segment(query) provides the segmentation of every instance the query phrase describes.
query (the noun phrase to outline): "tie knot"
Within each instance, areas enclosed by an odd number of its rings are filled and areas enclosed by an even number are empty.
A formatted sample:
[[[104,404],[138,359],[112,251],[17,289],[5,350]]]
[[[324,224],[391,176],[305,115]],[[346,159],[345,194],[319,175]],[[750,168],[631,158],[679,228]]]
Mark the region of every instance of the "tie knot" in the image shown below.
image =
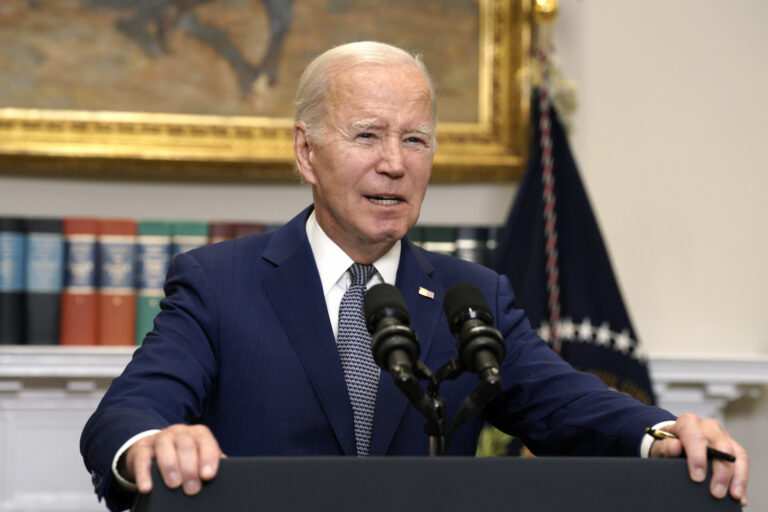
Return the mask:
[[[351,286],[365,286],[367,283],[376,271],[374,265],[353,263],[348,270],[351,278]]]

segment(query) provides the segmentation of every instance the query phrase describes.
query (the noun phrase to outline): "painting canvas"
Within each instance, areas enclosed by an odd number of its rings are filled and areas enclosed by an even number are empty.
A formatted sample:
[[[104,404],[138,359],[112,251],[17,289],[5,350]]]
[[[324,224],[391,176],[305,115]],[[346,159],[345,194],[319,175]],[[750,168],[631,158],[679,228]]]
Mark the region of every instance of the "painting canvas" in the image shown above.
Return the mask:
[[[38,167],[73,159],[80,169],[108,170],[110,161],[135,162],[143,175],[163,175],[164,163],[184,164],[190,177],[290,177],[290,132],[296,86],[302,69],[323,50],[353,40],[376,40],[392,43],[420,55],[432,72],[438,95],[439,135],[442,149],[447,145],[446,157],[438,156],[438,168],[459,170],[453,175],[473,180],[472,155],[485,143],[485,156],[512,157],[492,165],[480,159],[474,167],[512,170],[520,151],[509,142],[521,138],[524,88],[506,74],[524,67],[528,4],[502,0],[389,0],[199,0],[4,0],[0,5],[0,131],[0,152],[7,162],[41,163]],[[490,133],[513,123],[512,134]],[[494,124],[493,116],[512,118]]]

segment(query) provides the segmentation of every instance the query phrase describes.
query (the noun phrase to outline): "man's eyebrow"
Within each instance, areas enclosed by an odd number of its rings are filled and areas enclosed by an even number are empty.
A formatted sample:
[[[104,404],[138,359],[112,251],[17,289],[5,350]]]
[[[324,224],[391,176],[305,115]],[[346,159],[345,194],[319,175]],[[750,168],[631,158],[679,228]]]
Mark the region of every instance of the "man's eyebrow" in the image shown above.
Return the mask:
[[[350,126],[353,130],[378,129],[385,127],[376,118],[372,118],[370,119],[364,119],[353,122]]]
[[[428,124],[423,124],[425,125],[420,125],[411,130],[408,130],[407,133],[418,133],[427,136],[432,136],[434,132],[432,125]]]

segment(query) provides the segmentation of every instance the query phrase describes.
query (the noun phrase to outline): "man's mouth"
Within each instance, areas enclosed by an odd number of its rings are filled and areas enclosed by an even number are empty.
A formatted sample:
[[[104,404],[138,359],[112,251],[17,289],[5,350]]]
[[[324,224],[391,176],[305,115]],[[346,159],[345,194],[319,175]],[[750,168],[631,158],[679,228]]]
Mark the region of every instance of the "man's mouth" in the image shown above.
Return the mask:
[[[366,199],[374,204],[382,206],[394,206],[404,202],[404,200],[402,197],[393,195],[365,195]]]

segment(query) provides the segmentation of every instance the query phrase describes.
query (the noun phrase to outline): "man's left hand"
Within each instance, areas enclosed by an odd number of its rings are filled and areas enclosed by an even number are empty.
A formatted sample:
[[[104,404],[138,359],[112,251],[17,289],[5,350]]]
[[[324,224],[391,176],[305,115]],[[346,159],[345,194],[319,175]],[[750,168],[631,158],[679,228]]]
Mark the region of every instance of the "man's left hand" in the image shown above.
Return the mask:
[[[654,457],[678,457],[685,451],[690,477],[697,482],[705,481],[707,471],[707,455],[706,450],[708,446],[735,456],[736,462],[713,460],[713,464],[710,491],[715,498],[723,498],[728,493],[746,506],[747,500],[746,495],[748,480],[748,457],[744,448],[732,438],[718,421],[706,418],[701,418],[689,412],[680,416],[674,424],[664,427],[663,430],[675,434],[677,439],[658,440],[653,443],[649,456]]]

